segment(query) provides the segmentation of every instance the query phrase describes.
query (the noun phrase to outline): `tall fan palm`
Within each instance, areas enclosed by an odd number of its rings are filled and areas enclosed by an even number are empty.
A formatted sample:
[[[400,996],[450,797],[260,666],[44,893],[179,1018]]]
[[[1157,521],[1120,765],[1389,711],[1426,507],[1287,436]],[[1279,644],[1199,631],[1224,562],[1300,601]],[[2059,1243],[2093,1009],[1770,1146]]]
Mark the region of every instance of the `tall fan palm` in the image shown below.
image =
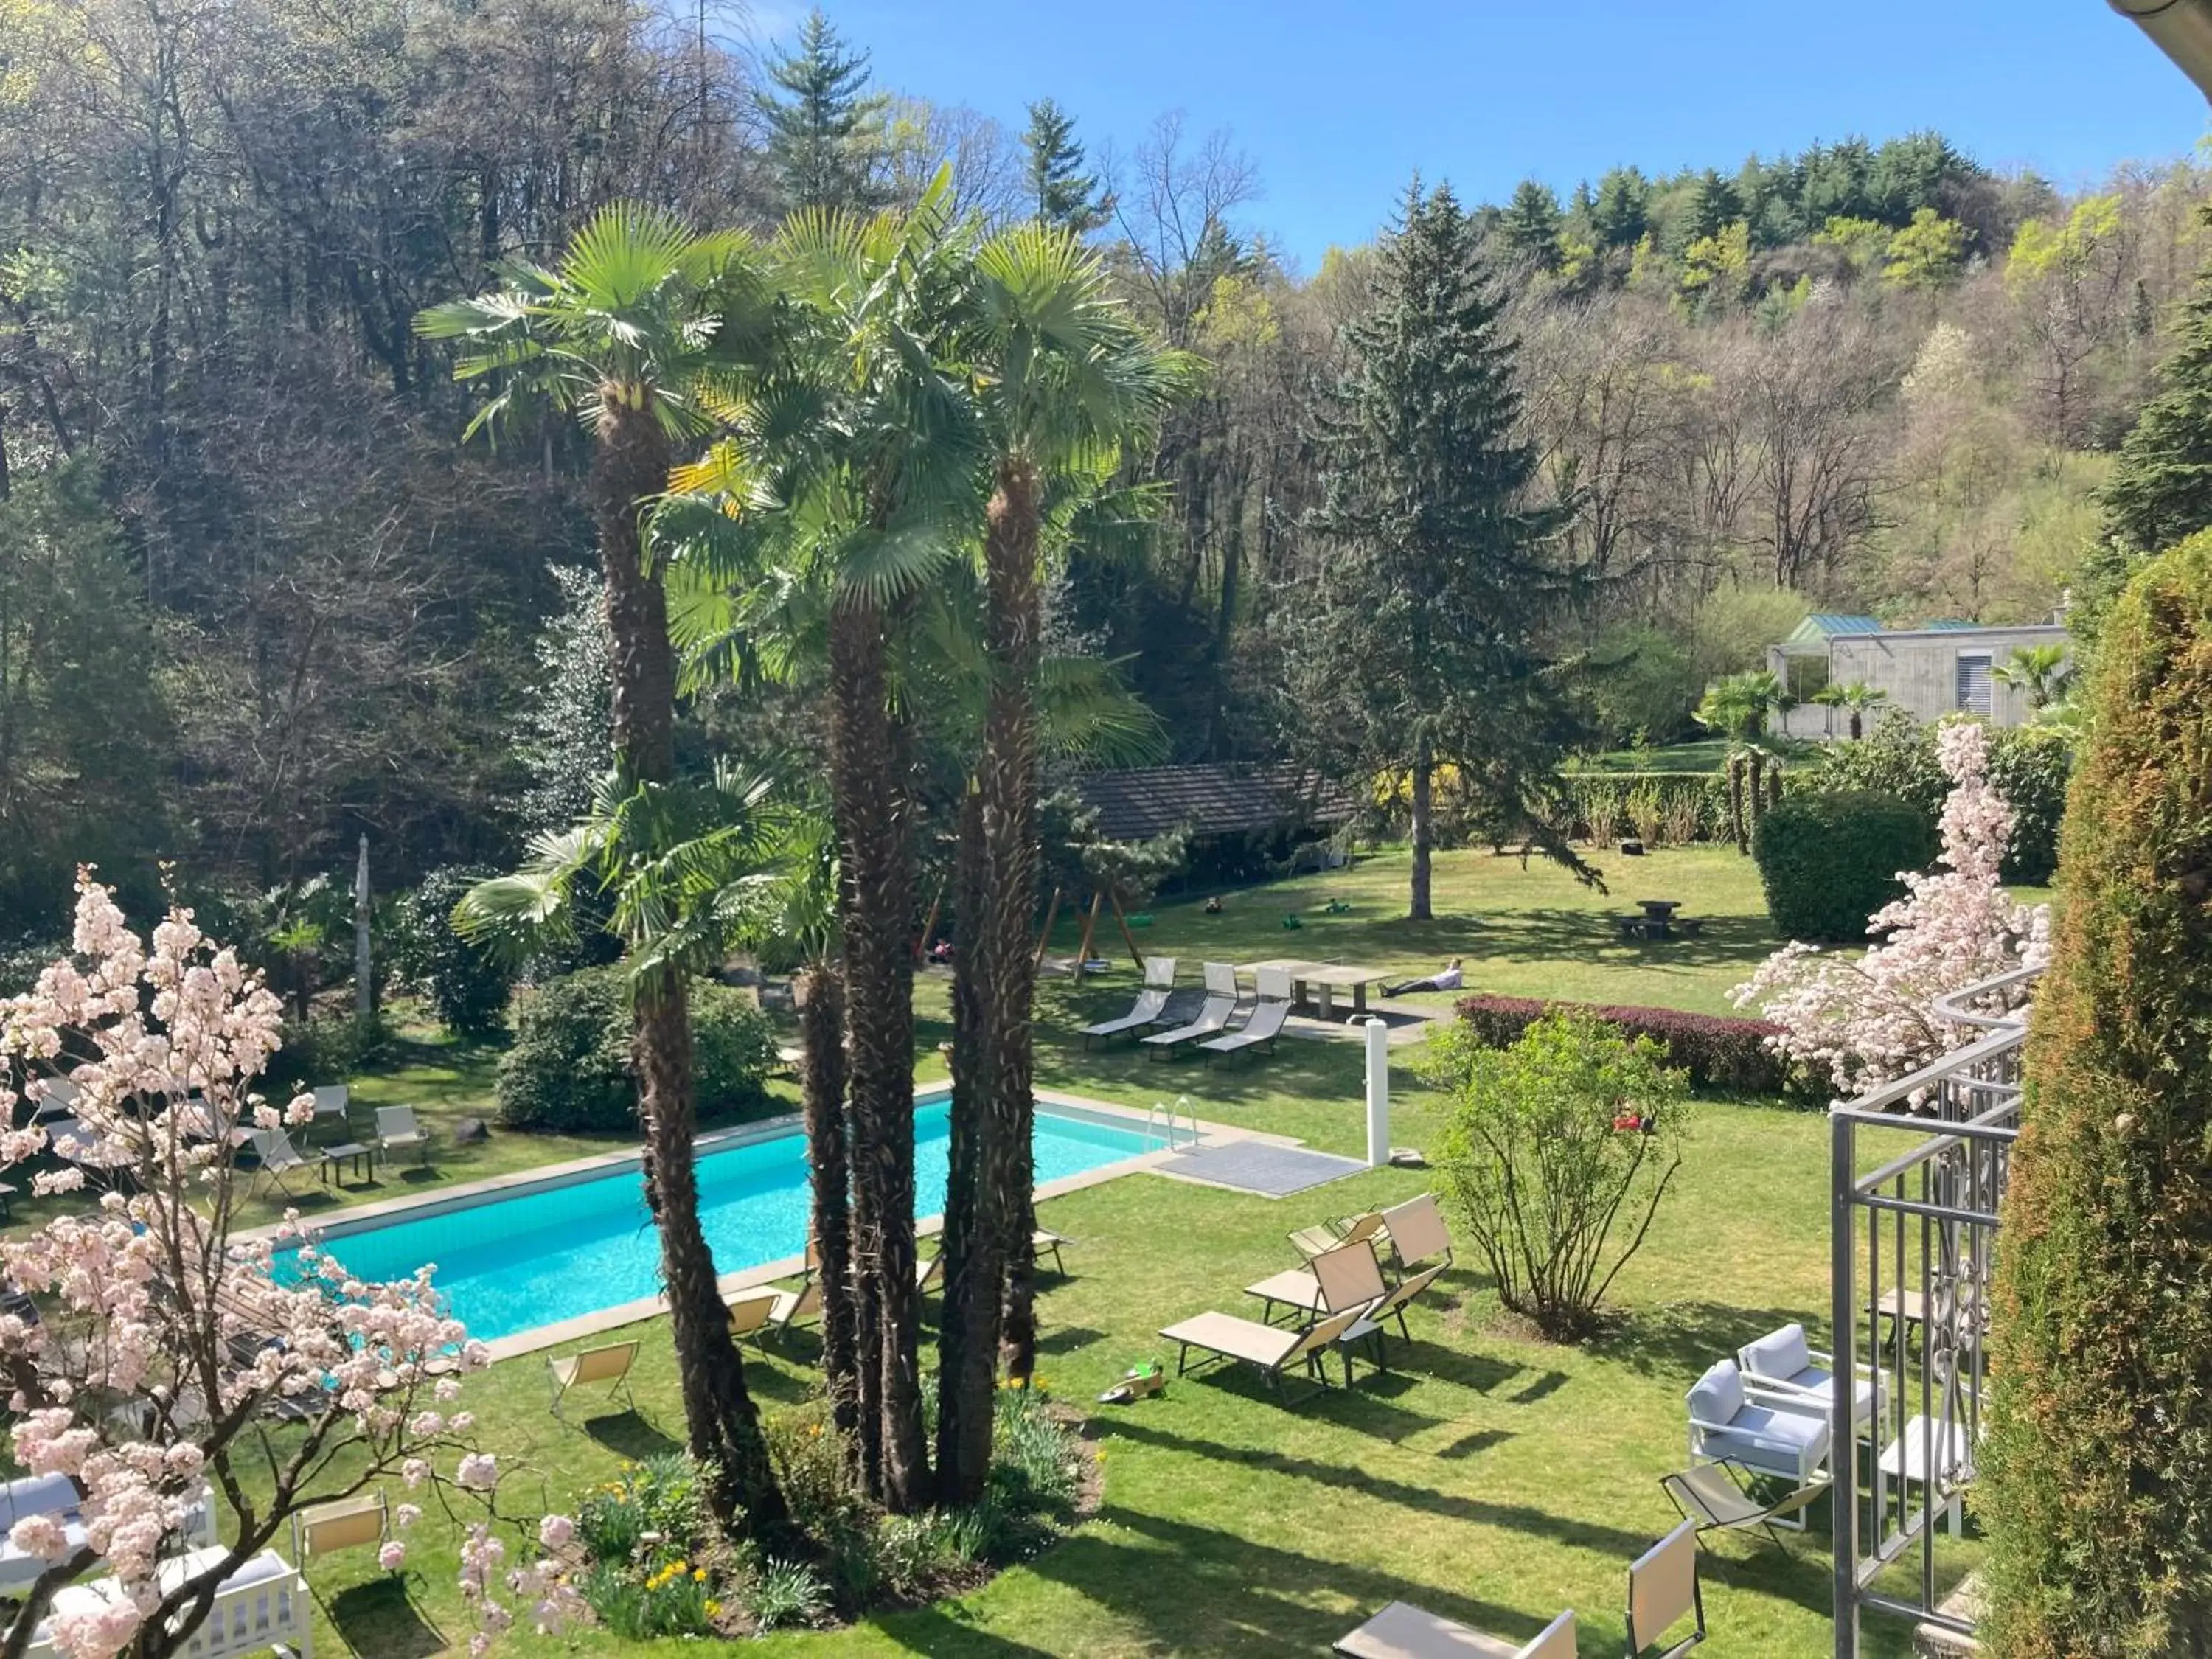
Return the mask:
[[[940,1492],[946,1502],[969,1504],[981,1496],[988,1466],[1001,1321],[1012,1339],[1013,1376],[1029,1375],[1035,1349],[1029,1285],[1034,1067],[1030,1030],[1037,878],[1038,719],[1042,653],[1041,559],[1048,521],[1073,499],[1103,489],[1119,465],[1122,447],[1152,430],[1187,374],[1187,359],[1152,344],[1112,294],[1103,264],[1066,231],[1029,223],[999,233],[975,252],[960,346],[988,444],[989,495],[984,516],[982,629],[987,690],[981,748],[962,805],[957,884],[963,932],[955,998],[951,1176],[946,1200],[938,1448]]]
[[[1853,742],[1863,740],[1865,713],[1888,698],[1887,690],[1862,681],[1845,683],[1831,682],[1812,696],[1810,701],[1817,704],[1847,710],[1849,736]]]
[[[1992,677],[2000,682],[2024,691],[2030,713],[2044,709],[2063,696],[2062,683],[2068,671],[2065,647],[2056,643],[2014,647],[2007,663],[1992,668]]]
[[[557,268],[516,264],[500,289],[424,311],[415,325],[423,337],[459,343],[457,377],[494,380],[497,390],[468,428],[495,432],[539,410],[576,415],[594,439],[589,495],[598,532],[613,672],[612,738],[621,791],[647,799],[674,779],[675,665],[660,571],[647,559],[643,515],[665,489],[675,442],[708,429],[725,364],[765,327],[770,311],[753,250],[741,238],[700,236],[665,213],[621,204],[604,210],[578,234]],[[784,1514],[698,1217],[693,1149],[695,1114],[685,957],[645,945],[652,930],[632,933],[635,1057],[646,1140],[647,1193],[658,1224],[690,1450],[719,1472],[710,1493],[719,1517],[774,1531]]]

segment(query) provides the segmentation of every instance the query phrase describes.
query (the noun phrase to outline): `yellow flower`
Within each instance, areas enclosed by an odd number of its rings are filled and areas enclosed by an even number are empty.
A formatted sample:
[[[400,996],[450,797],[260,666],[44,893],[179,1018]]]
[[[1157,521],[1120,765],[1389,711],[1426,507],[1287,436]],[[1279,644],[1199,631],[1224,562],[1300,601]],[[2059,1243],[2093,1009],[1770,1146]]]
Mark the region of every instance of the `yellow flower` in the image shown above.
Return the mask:
[[[691,1576],[695,1582],[704,1583],[707,1576],[703,1568],[694,1569]]]
[[[710,1620],[719,1617],[722,1610],[722,1604],[720,1601],[710,1599],[704,1602],[704,1614]]]

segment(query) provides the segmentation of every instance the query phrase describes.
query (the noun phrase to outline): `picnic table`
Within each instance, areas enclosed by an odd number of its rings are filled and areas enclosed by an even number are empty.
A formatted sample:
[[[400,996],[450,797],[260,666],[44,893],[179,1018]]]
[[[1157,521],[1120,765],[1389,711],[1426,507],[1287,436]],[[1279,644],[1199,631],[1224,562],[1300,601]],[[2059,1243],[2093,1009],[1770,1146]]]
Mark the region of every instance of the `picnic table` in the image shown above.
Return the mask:
[[[1636,902],[1644,913],[1641,916],[1623,916],[1617,919],[1624,937],[1639,937],[1656,940],[1697,933],[1702,924],[1686,919],[1676,921],[1676,914],[1682,906],[1679,901],[1659,899],[1640,899]]]
[[[1355,965],[1317,963],[1301,959],[1279,958],[1240,965],[1239,971],[1255,975],[1262,970],[1280,971],[1291,978],[1294,1001],[1310,1001],[1323,1021],[1335,1018],[1334,995],[1340,989],[1351,992],[1352,1012],[1349,1018],[1357,1019],[1366,1013],[1366,987],[1388,979],[1388,971]]]

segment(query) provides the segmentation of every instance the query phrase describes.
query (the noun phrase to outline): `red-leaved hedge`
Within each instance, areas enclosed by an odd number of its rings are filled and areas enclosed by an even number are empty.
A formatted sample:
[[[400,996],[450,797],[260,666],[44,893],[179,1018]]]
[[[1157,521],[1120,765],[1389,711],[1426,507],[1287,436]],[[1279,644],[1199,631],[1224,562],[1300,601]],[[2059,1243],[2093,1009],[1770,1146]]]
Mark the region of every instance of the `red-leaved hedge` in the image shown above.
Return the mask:
[[[1601,1006],[1478,994],[1459,1001],[1456,1012],[1486,1047],[1504,1048],[1516,1041],[1529,1024],[1551,1012],[1588,1013],[1630,1036],[1650,1036],[1667,1050],[1669,1063],[1687,1071],[1694,1083],[1706,1086],[1769,1094],[1784,1092],[1790,1082],[1790,1063],[1765,1043],[1781,1028],[1762,1020],[1692,1013],[1656,1007]]]

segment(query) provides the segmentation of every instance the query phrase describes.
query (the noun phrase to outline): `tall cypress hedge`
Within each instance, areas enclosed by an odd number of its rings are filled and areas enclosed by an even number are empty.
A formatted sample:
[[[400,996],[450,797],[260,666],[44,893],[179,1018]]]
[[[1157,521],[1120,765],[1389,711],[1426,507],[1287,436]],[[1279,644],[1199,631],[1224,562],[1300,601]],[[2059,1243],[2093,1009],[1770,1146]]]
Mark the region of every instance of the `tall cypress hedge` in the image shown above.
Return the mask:
[[[2091,744],[2075,777],[2062,842],[2056,951],[2032,1015],[2024,1117],[1999,1243],[1991,1418],[1980,1504],[1991,1539],[1984,1649],[2006,1659],[2175,1659],[2212,1653],[2212,532],[2164,554],[2134,579],[2108,621],[2093,691]]]

